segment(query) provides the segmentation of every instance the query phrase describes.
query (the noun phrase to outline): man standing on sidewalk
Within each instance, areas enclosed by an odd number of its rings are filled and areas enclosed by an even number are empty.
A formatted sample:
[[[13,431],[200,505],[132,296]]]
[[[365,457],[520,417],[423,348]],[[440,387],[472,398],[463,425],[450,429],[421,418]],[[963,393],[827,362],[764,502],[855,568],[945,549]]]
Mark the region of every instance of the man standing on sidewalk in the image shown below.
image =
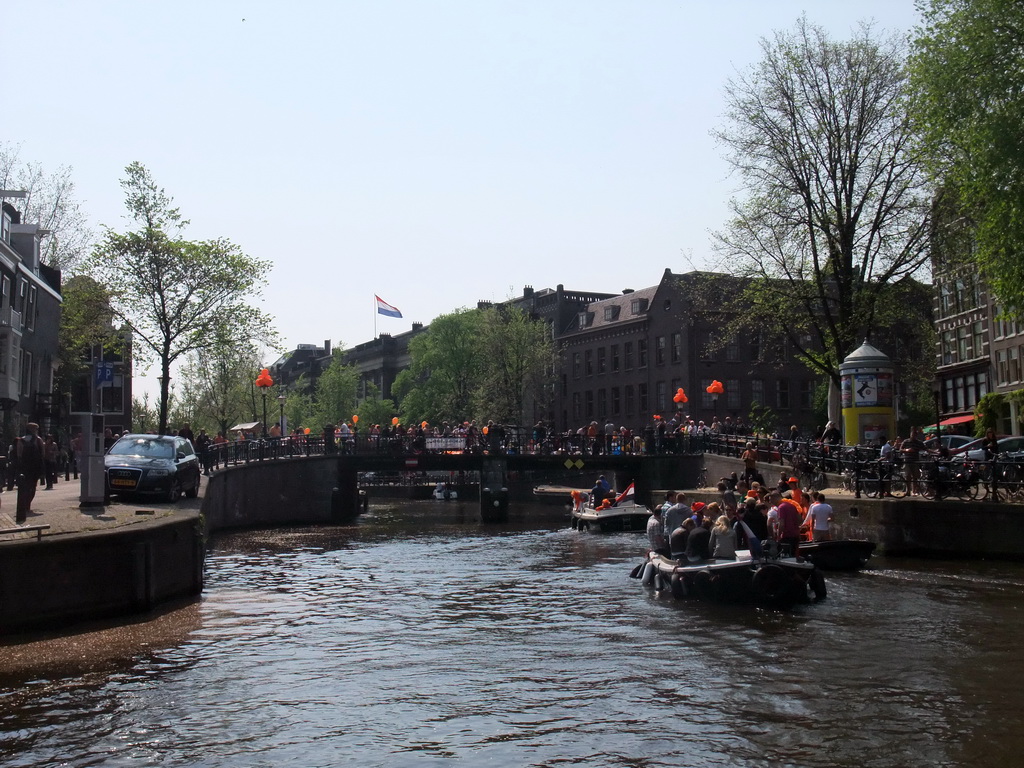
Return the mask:
[[[18,488],[16,522],[21,525],[27,521],[27,515],[30,510],[44,465],[44,455],[42,442],[38,434],[39,424],[29,422],[27,426],[27,433],[16,441],[16,448],[18,467],[18,475],[17,484]]]

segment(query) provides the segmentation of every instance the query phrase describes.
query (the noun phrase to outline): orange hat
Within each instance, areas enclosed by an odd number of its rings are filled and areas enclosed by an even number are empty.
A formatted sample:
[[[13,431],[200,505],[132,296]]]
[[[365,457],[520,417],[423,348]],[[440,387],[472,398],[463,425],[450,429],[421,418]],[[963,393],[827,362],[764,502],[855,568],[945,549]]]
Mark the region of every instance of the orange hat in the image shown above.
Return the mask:
[[[799,479],[796,477],[790,477],[788,481],[790,483],[799,483]]]

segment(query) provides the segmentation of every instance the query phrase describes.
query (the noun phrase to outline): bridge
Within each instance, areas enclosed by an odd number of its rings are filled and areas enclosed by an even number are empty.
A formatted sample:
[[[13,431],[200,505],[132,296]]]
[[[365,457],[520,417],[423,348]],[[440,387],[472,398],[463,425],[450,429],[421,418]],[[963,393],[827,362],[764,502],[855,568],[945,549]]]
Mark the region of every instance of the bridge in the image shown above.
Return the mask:
[[[212,468],[229,470],[215,472],[208,483],[203,511],[221,527],[285,523],[280,507],[286,508],[289,522],[322,522],[347,520],[360,512],[360,476],[369,473],[474,473],[479,477],[481,518],[490,521],[502,519],[507,513],[512,479],[532,478],[536,485],[569,475],[581,486],[589,486],[601,472],[614,478],[613,486],[623,488],[633,481],[638,500],[649,503],[652,490],[660,488],[694,488],[703,463],[703,454],[690,445],[679,445],[687,450],[669,453],[595,452],[588,455],[581,453],[526,453],[503,446],[496,449],[473,446],[452,450],[452,445],[415,447],[406,441],[384,443],[367,441],[340,445],[309,437],[301,441],[288,439],[222,444],[203,458]]]

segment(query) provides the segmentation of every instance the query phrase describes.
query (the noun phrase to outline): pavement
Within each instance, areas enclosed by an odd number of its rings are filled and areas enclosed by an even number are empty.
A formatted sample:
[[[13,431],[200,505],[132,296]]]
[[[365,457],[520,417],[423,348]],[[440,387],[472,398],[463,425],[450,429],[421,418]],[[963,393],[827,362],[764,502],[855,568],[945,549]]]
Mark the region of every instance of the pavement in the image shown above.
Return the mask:
[[[177,503],[158,502],[144,497],[121,500],[116,498],[108,505],[81,507],[80,500],[82,491],[81,480],[64,480],[62,475],[52,490],[45,490],[42,485],[38,489],[25,525],[49,525],[50,529],[42,531],[42,536],[52,536],[124,526],[171,515],[183,510],[196,510],[200,508],[203,488],[200,489],[200,497],[196,499],[180,498]],[[7,491],[5,487],[0,496],[0,529],[17,528],[16,519],[17,490]],[[0,541],[28,538],[35,538],[38,534],[34,531],[0,535]]]

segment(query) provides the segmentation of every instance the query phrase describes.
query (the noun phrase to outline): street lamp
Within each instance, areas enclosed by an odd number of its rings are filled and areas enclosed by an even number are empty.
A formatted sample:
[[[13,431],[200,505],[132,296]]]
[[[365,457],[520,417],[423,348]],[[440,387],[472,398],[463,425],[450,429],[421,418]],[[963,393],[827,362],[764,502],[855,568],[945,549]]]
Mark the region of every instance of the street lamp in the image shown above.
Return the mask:
[[[717,419],[717,404],[719,395],[724,392],[724,386],[719,380],[712,380],[712,383],[705,389],[711,395],[713,400],[715,421]]]
[[[267,418],[267,407],[266,403],[267,393],[267,389],[274,384],[273,380],[269,373],[269,369],[263,368],[255,381],[255,385],[261,389],[263,404],[263,411],[262,434],[263,438],[267,438],[267,428],[266,424]]]
[[[286,436],[286,432],[284,420],[284,410],[287,397],[282,393],[277,398],[280,410],[280,419],[279,423],[282,437]]]

